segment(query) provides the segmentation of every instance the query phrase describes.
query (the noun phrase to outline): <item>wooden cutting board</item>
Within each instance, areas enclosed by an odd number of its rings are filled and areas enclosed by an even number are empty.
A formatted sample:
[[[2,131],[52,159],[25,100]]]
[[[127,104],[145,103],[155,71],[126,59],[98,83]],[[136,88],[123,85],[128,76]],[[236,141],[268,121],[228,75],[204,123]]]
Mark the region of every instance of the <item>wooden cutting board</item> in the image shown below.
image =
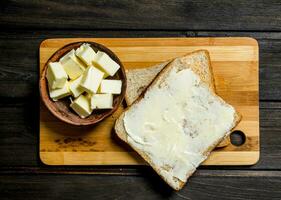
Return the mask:
[[[62,39],[52,39],[44,40],[40,46],[40,74],[44,65],[50,56],[57,50],[67,44],[79,41],[93,41],[104,45],[111,49],[121,60],[126,68],[130,69],[135,68],[145,68],[172,58],[186,54],[195,50],[205,49],[210,52],[217,92],[221,97],[236,108],[242,114],[243,119],[235,129],[243,132],[246,138],[245,142],[242,146],[237,146],[230,144],[226,147],[214,150],[208,159],[202,164],[207,165],[250,165],[256,163],[259,158],[259,81],[258,77],[259,71],[259,54],[257,41],[251,38],[234,38],[230,37],[228,38],[84,38]],[[63,123],[54,117],[41,102],[40,105],[40,157],[42,162],[48,165],[141,165],[146,164],[138,155],[127,146],[118,140],[114,133],[113,127],[115,120],[123,110],[121,106],[116,113],[102,122],[95,126],[87,127],[76,127]]]

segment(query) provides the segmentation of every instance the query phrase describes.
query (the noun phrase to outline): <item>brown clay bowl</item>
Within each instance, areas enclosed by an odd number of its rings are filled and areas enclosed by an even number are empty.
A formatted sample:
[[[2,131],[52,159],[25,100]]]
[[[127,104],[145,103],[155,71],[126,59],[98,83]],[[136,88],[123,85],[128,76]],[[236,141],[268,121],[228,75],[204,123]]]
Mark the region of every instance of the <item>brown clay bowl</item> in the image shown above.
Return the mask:
[[[45,64],[40,78],[40,92],[42,100],[47,108],[49,109],[51,113],[59,119],[69,124],[76,125],[92,125],[97,123],[101,121],[107,117],[113,114],[118,108],[122,102],[124,98],[127,84],[126,76],[124,67],[118,57],[110,50],[106,47],[98,43],[85,41],[80,41],[82,42],[77,42],[69,44],[63,47],[54,53],[48,60]],[[57,62],[64,55],[73,49],[77,49],[82,43],[87,43],[91,44],[91,46],[95,51],[99,50],[104,52],[108,54],[112,59],[120,65],[120,69],[117,72],[112,79],[118,79],[122,81],[122,90],[120,95],[114,95],[113,109],[94,110],[92,114],[88,117],[83,119],[78,116],[70,107],[70,98],[66,97],[55,102],[49,97],[48,85],[47,81],[46,76],[47,67],[49,62]]]

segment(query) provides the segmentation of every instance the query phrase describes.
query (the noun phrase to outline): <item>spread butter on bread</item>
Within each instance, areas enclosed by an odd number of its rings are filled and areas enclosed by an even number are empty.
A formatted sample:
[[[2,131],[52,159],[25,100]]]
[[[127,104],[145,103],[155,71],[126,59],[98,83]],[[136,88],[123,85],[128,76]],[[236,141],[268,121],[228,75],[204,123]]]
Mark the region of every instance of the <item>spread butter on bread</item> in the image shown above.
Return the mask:
[[[145,68],[129,69],[126,70],[127,82],[127,88],[125,94],[125,99],[128,106],[132,104],[142,93],[153,80],[157,75],[171,60],[165,62],[148,67]],[[208,83],[211,89],[215,92],[215,85],[213,77],[212,68],[209,62],[208,56],[206,51],[198,51],[182,61],[192,65],[197,65],[197,69],[199,73],[203,74],[202,76],[204,80]],[[230,140],[228,136],[221,142],[215,148],[220,148],[230,145]]]
[[[198,65],[193,62],[187,62],[186,60],[198,59],[198,55],[202,61],[209,60],[208,52],[201,50],[176,59],[171,62],[166,66],[161,71],[140,97],[120,115],[115,124],[115,129],[118,136],[127,143],[145,159],[152,167],[170,186],[176,190],[181,189],[186,182],[188,178],[196,169],[208,156],[212,150],[221,140],[227,136],[240,120],[240,115],[236,112],[234,108],[214,93],[214,90],[209,83],[209,79],[206,75],[206,73],[202,73],[202,69],[198,69]]]

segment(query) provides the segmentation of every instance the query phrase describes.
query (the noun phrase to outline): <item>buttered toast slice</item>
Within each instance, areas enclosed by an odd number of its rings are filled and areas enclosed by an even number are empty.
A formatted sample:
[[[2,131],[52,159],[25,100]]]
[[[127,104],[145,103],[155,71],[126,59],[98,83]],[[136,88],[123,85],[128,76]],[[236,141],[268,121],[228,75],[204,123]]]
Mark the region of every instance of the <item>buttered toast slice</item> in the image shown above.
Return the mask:
[[[127,89],[125,95],[125,99],[128,106],[132,104],[141,94],[157,75],[170,61],[168,61],[146,68],[134,69],[130,69],[126,70],[127,82]],[[205,74],[201,77],[204,77],[210,86],[210,87],[215,93],[215,85],[213,77],[212,68],[210,62],[209,56],[207,51],[198,51],[182,60],[188,64],[197,66],[197,69],[200,74]],[[220,143],[216,146],[219,148],[227,146],[230,142],[229,137],[227,137]]]
[[[165,67],[148,87],[141,97],[138,98],[131,106],[126,109],[116,121],[115,128],[117,134],[119,138],[126,142],[144,158],[152,167],[170,186],[176,190],[181,189],[189,177],[196,169],[200,163],[204,161],[212,150],[223,138],[227,136],[240,120],[240,117],[233,107],[225,102],[218,96],[214,93],[203,74],[198,69],[199,65],[191,64],[184,61],[190,56],[199,55],[195,52],[180,58],[175,59]]]

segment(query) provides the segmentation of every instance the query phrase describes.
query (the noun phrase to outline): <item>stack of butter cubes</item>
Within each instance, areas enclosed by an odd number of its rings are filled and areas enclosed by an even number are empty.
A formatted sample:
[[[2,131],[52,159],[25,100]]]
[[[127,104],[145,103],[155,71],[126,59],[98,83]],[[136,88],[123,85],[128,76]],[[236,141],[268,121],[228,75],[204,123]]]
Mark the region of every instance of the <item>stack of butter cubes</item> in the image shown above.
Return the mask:
[[[122,84],[121,80],[113,80],[109,78],[114,76],[120,67],[120,65],[113,60],[104,52],[100,51],[96,52],[91,48],[90,44],[85,43],[75,50],[73,49],[65,55],[57,62],[51,62],[48,64],[47,75],[46,75],[48,82],[50,99],[51,97],[54,102],[62,98],[72,95],[75,99],[71,101],[70,107],[82,118],[88,117],[94,109],[112,109],[113,105],[113,95],[121,93]]]

